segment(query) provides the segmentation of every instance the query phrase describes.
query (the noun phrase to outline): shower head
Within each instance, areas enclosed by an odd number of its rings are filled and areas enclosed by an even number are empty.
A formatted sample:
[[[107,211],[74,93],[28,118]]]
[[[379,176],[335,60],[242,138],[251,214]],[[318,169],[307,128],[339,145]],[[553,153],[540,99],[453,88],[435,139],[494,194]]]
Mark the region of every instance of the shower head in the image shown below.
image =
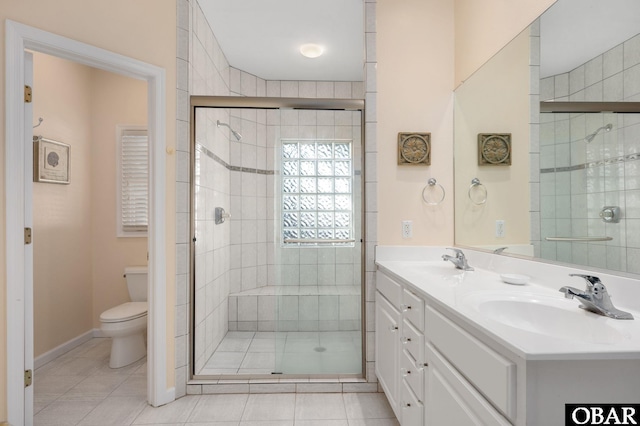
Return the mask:
[[[229,124],[221,122],[218,119],[217,121],[217,127],[219,127],[223,126],[228,128],[236,139],[238,141],[240,141],[242,139],[242,135],[231,128]]]
[[[613,124],[609,123],[607,124],[597,129],[597,130],[590,134],[585,137],[585,141],[588,143],[592,142],[593,140],[596,136],[601,130],[606,130],[604,131],[608,132],[612,129],[612,125]]]

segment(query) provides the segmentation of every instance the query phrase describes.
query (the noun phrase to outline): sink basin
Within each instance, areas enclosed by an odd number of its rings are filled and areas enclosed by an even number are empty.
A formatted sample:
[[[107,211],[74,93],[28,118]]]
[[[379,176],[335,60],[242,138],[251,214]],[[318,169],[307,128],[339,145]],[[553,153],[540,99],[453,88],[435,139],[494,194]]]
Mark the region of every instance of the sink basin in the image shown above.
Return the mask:
[[[580,309],[578,301],[535,294],[477,293],[466,296],[465,303],[486,320],[519,330],[557,338],[602,344],[613,344],[630,339],[630,329],[634,328],[629,321],[624,321],[612,319]]]

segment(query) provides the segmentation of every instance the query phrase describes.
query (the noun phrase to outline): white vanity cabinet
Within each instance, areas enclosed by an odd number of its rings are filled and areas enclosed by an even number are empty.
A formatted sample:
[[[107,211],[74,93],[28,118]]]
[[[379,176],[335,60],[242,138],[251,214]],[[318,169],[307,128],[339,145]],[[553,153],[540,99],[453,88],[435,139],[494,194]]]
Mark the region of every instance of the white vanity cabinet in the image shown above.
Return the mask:
[[[441,425],[446,424],[467,425],[507,425],[511,424],[491,404],[484,395],[488,395],[493,402],[512,415],[515,405],[515,365],[494,352],[445,317],[428,304],[408,286],[401,284],[382,272],[377,271],[376,311],[376,374],[394,411],[402,426]],[[481,394],[475,387],[482,389]]]
[[[377,277],[376,308],[376,374],[395,413],[402,425],[423,425],[424,407],[424,379],[425,375],[424,346],[424,300],[404,286],[379,271]]]
[[[481,268],[482,263],[490,265],[496,256],[477,253],[474,261],[475,271],[471,273],[456,271],[447,263],[421,259],[440,258],[441,248],[419,250],[397,247],[376,250],[377,277],[376,338],[376,373],[402,426],[424,425],[543,426],[564,424],[566,404],[636,404],[640,402],[640,313],[633,322],[593,316],[575,305],[565,305],[562,297],[556,297],[557,289],[533,283],[525,287],[506,286],[490,268]],[[547,315],[557,315],[550,327],[547,317],[536,317],[531,321],[517,310],[498,311],[504,315],[497,319],[491,311],[480,311],[478,307],[487,300],[504,310],[503,300],[535,300],[557,309]],[[638,280],[618,278],[617,294],[627,292],[627,299],[637,300]],[[542,265],[531,266],[524,260],[510,259],[509,269],[541,274]],[[549,266],[545,276],[551,280],[574,272],[564,267]],[[525,318],[527,322],[515,322],[514,318]],[[525,327],[532,323],[538,328]]]
[[[427,306],[425,310],[426,357],[429,367],[426,403],[428,425],[452,424],[461,425],[508,425],[512,424],[505,416],[515,420],[516,396],[516,364],[491,349],[431,306]]]

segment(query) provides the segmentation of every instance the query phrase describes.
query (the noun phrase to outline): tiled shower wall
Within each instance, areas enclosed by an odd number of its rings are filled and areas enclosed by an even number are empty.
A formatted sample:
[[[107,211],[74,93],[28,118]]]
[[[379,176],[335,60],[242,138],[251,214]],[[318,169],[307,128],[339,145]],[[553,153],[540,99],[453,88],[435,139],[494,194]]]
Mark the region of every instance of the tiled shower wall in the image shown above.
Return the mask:
[[[540,137],[540,166],[541,237],[540,256],[549,259],[640,274],[640,114],[615,114],[611,113],[567,114],[541,114]],[[540,83],[542,100],[570,101],[640,101],[640,34],[568,72],[542,79]],[[591,243],[563,242],[544,242],[546,236],[566,236],[613,237],[612,241]],[[598,217],[603,206],[619,206],[622,210],[622,220],[618,223],[605,223]],[[609,122],[614,126],[610,132],[602,130],[589,144],[584,138]]]
[[[189,95],[228,95],[235,94],[249,96],[306,97],[361,98],[363,90],[366,104],[365,127],[366,141],[365,164],[369,165],[365,175],[365,188],[367,196],[365,205],[366,229],[366,287],[365,296],[367,317],[366,334],[366,377],[368,382],[377,382],[374,371],[374,331],[373,322],[375,283],[374,249],[377,239],[377,179],[375,165],[377,160],[376,137],[376,94],[375,14],[376,0],[365,0],[365,34],[366,46],[364,91],[362,83],[332,82],[265,81],[256,77],[231,68],[219,46],[196,0],[177,0],[177,93],[176,176],[176,296],[175,319],[175,393],[178,398],[188,393],[201,393],[205,387],[211,392],[217,389],[197,384],[187,385],[189,376],[190,314],[189,285],[190,207],[190,168]],[[234,385],[234,391],[251,391],[249,385]],[[350,391],[358,391],[358,384],[344,383]],[[315,385],[307,384],[306,391],[314,391],[313,386],[326,386],[321,383]]]
[[[284,111],[238,110],[236,119],[232,118],[233,128],[248,136],[247,146],[230,145],[238,152],[235,164],[242,164],[243,171],[232,172],[232,210],[239,211],[238,219],[232,221],[232,278],[229,302],[229,329],[245,331],[317,331],[360,330],[361,292],[361,252],[359,242],[353,247],[277,247],[274,231],[279,228],[280,182],[277,171],[279,159],[274,157],[279,150],[276,145],[280,138],[300,140],[345,139],[353,141],[354,180],[353,184],[355,212],[360,212],[362,207],[361,188],[362,129],[360,112],[347,111]],[[340,97],[352,97],[361,84],[339,83],[344,90]],[[361,220],[358,213],[354,213],[355,240],[361,239]],[[323,86],[335,85],[324,81]],[[258,144],[252,143],[257,134]],[[274,286],[282,286],[276,291]]]

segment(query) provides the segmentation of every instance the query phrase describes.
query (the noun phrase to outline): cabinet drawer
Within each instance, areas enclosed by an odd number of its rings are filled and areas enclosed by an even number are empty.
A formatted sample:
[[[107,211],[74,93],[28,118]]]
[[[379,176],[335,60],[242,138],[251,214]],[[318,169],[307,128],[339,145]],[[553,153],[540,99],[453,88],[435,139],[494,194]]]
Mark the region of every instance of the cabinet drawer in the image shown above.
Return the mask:
[[[403,316],[409,320],[419,331],[424,332],[424,301],[418,296],[406,289],[403,290],[402,298],[401,311],[403,312]]]
[[[509,418],[515,419],[516,399],[516,365],[493,350],[435,310],[428,305],[425,310],[426,337],[452,365],[495,406]]]
[[[401,393],[401,418],[399,419],[402,426],[423,426],[424,405],[416,396],[409,387],[406,382],[403,382]]]
[[[426,407],[426,425],[431,426],[451,425],[462,426],[508,426],[512,424],[494,408],[432,345],[427,344],[427,356],[430,361],[428,369],[428,383]]]
[[[422,363],[424,359],[424,335],[420,332],[409,322],[405,319],[402,324],[402,332],[400,337],[400,341],[402,344],[402,348],[408,352],[414,359]]]
[[[423,401],[424,396],[424,365],[418,362],[405,351],[403,351],[401,357],[401,373],[404,380],[409,386],[420,402]]]
[[[379,292],[395,307],[399,309],[402,302],[402,287],[397,283],[381,272],[377,272],[376,279],[376,287]]]

